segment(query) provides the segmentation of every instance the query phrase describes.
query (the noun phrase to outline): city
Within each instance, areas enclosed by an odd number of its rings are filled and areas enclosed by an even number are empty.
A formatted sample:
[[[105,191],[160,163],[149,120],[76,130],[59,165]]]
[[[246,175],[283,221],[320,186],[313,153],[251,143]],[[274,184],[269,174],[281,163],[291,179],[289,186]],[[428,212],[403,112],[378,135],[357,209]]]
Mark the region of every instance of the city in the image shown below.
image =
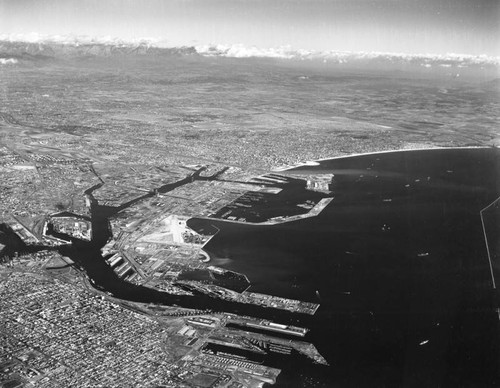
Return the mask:
[[[3,211],[8,211],[2,240],[3,262],[0,268],[2,293],[1,319],[5,324],[2,328],[3,344],[0,367],[2,383],[9,386],[72,386],[84,379],[86,386],[158,386],[255,387],[274,383],[281,369],[263,364],[270,353],[285,357],[294,352],[304,355],[313,364],[328,365],[311,343],[302,340],[309,329],[228,313],[214,312],[207,316],[205,310],[125,301],[95,287],[80,265],[60,253],[76,244],[92,244],[102,228],[93,214],[101,208],[113,209],[108,225],[110,237],[102,248],[102,260],[124,282],[177,296],[191,296],[201,293],[212,298],[313,316],[320,304],[247,291],[251,284],[247,276],[212,265],[209,256],[201,249],[218,233],[216,229],[199,233],[188,226],[187,221],[194,215],[211,219],[225,206],[241,207],[240,202],[253,193],[271,198],[284,194],[292,186],[307,187],[306,181],[294,180],[290,187],[289,178],[254,178],[237,169],[212,166],[182,166],[162,167],[130,166],[130,172],[83,160],[71,162],[53,157],[24,157],[10,150],[0,162],[11,180],[38,171],[41,162],[45,176],[58,175],[60,166],[77,166],[81,176],[78,188],[70,188],[72,206],[65,206],[66,198],[41,195],[31,206],[27,196],[21,207],[4,201]],[[302,198],[290,211],[290,216],[268,215],[261,223],[288,222],[320,213],[315,205],[325,206],[332,198],[309,201],[304,206]],[[313,186],[305,195],[317,196]],[[65,186],[59,185],[57,190],[63,194]],[[6,255],[12,248],[16,246],[14,255]],[[3,195],[10,201],[15,197]],[[277,333],[287,336],[284,340]]]

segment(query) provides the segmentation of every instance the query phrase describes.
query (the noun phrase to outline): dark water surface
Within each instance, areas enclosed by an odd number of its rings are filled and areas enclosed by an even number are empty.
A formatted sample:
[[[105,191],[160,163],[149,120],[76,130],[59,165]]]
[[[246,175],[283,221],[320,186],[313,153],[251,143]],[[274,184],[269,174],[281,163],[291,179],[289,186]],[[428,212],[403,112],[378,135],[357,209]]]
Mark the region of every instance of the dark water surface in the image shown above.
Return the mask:
[[[294,174],[335,173],[331,187],[336,199],[317,217],[271,226],[239,225],[216,220],[212,221],[193,219],[188,223],[195,229],[211,224],[222,230],[205,247],[213,258],[212,264],[246,274],[252,284],[250,291],[321,302],[321,307],[313,318],[298,317],[297,322],[312,329],[306,338],[312,341],[332,366],[327,370],[302,372],[295,364],[292,373],[284,372],[278,385],[362,386],[498,386],[500,365],[498,295],[493,289],[480,211],[500,196],[500,152],[496,149],[447,149],[374,154],[322,161],[318,166],[304,166],[288,171]],[[499,236],[492,234],[487,239],[499,241]],[[489,212],[490,219],[499,212]],[[499,265],[493,268],[498,276]]]
[[[118,278],[104,261],[100,251],[110,235],[108,220],[118,210],[93,203],[92,213],[94,236],[92,243],[80,243],[60,250],[84,268],[96,286],[120,298],[149,303],[175,304],[190,308],[232,312],[310,328],[305,340],[313,343],[330,364],[328,368],[311,364],[305,357],[293,352],[291,356],[271,354],[264,361],[283,369],[276,385],[282,387],[396,387],[499,386],[500,357],[499,316],[496,310],[500,303],[499,293],[492,288],[492,280],[482,222],[485,224],[495,275],[499,276],[499,202],[480,212],[500,196],[500,151],[492,148],[431,150],[374,154],[321,161],[318,166],[303,166],[283,174],[306,174],[334,173],[330,189],[336,198],[316,217],[270,226],[237,224],[215,219],[190,219],[187,224],[194,229],[208,229],[214,226],[220,230],[205,247],[212,259],[211,264],[246,275],[251,283],[251,291],[318,302],[322,305],[313,317],[211,298],[207,295],[177,296],[130,284]]]

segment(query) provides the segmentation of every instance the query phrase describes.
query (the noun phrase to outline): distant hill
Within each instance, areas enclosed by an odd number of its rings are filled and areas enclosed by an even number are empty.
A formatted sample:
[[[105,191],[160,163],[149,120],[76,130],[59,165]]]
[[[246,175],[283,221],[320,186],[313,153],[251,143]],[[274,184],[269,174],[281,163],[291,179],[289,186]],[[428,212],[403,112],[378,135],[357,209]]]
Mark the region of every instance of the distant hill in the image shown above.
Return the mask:
[[[450,76],[458,77],[466,69],[489,69],[497,72],[500,67],[500,57],[494,57],[483,55],[448,54],[418,54],[375,52],[348,52],[299,50],[286,46],[266,48],[250,47],[238,44],[230,45],[211,44],[202,46],[182,47],[172,47],[170,42],[149,40],[126,41],[108,38],[62,37],[26,37],[24,41],[22,37],[8,37],[0,35],[0,64],[15,64],[15,60],[39,60],[55,58],[114,57],[125,56],[174,56],[197,55],[205,57],[248,58],[267,58],[298,63],[302,62],[334,65],[340,67],[358,67],[392,71],[414,69],[425,72],[436,70],[448,72]]]
[[[495,79],[485,82],[483,86],[490,90],[493,90],[500,91],[500,78],[495,78]]]
[[[130,55],[180,55],[197,54],[194,47],[163,48],[155,47],[145,44],[130,45],[124,44],[89,43],[79,44],[69,44],[53,42],[48,42],[38,43],[32,42],[0,41],[0,58],[29,59],[71,58],[78,57],[104,57]]]

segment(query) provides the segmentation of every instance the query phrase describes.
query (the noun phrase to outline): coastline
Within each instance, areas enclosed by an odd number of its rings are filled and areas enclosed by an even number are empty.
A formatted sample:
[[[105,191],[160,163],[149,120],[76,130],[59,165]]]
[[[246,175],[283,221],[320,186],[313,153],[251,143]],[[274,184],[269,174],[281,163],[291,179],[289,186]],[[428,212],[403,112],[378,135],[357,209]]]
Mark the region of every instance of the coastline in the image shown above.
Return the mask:
[[[357,153],[339,156],[335,156],[317,159],[313,161],[306,161],[292,166],[288,166],[278,167],[271,170],[273,172],[281,172],[293,170],[293,169],[306,166],[318,166],[320,162],[330,160],[342,159],[347,158],[380,154],[394,153],[399,152],[419,151],[436,150],[448,150],[471,149],[483,149],[498,148],[494,146],[469,146],[447,147],[443,147],[435,146],[437,147],[415,148],[409,148],[394,150],[377,151],[373,152]]]

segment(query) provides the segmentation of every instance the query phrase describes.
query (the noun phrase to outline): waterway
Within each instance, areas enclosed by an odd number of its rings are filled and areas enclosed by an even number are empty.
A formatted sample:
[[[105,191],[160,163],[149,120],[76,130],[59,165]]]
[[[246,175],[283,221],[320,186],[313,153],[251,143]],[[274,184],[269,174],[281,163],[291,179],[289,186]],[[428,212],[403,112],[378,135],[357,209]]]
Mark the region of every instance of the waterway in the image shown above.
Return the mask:
[[[253,225],[230,223],[222,220],[192,219],[187,224],[196,230],[216,227],[219,231],[204,248],[212,259],[211,264],[246,275],[251,283],[251,291],[318,302],[322,305],[314,317],[214,299],[200,293],[192,297],[170,295],[124,282],[106,265],[100,251],[110,235],[107,221],[120,209],[101,206],[94,201],[92,208],[94,239],[89,243],[76,242],[73,247],[60,249],[86,271],[95,286],[121,298],[136,301],[179,305],[185,307],[237,313],[310,328],[304,340],[311,341],[330,364],[329,368],[314,366],[301,356],[274,356],[283,371],[276,386],[352,387],[399,386],[498,386],[500,382],[498,363],[500,358],[498,294],[493,288],[480,211],[500,196],[500,152],[496,149],[445,149],[386,153],[320,161],[316,166],[302,166],[281,174],[335,174],[330,187],[335,199],[316,217],[275,225]],[[162,192],[200,178],[198,171],[193,177],[161,188]],[[490,211],[485,216],[488,225],[498,225],[498,211]],[[498,236],[493,233],[489,238],[490,245],[498,247]],[[493,262],[493,273],[498,275],[499,265]]]
[[[302,166],[287,172],[302,175],[328,173],[335,174],[330,188],[336,198],[319,216],[289,223],[267,226],[229,224],[222,221],[191,220],[188,224],[196,229],[208,222],[221,230],[205,247],[212,258],[212,264],[246,274],[252,285],[250,291],[320,302],[321,306],[316,315],[306,323],[311,330],[307,338],[315,344],[332,366],[324,375],[312,378],[303,376],[300,381],[321,386],[443,386],[475,384],[482,386],[498,386],[499,335],[498,296],[493,289],[480,211],[500,195],[500,152],[495,149],[448,149],[384,153],[320,161],[317,166]],[[291,384],[284,375],[281,385]]]

